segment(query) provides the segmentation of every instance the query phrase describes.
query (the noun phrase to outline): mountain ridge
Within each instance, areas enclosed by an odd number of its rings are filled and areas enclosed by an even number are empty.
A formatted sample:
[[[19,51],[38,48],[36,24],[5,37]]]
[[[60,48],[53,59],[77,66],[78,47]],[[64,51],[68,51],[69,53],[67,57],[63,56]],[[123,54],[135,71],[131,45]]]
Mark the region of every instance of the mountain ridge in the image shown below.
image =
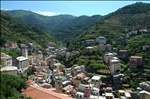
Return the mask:
[[[105,36],[108,39],[112,39],[116,37],[116,38],[122,36],[126,36],[128,32],[141,29],[150,28],[150,21],[147,20],[150,20],[150,13],[145,13],[146,11],[149,12],[150,10],[149,6],[148,8],[146,7],[144,12],[142,14],[142,12],[134,14],[129,12],[129,14],[121,14],[119,13],[115,14],[118,10],[105,16],[100,20],[98,21],[86,31],[83,33],[77,38],[70,42],[70,46],[69,49],[73,49],[75,48],[80,49],[81,42],[88,39],[92,39],[97,37],[101,35]],[[137,6],[142,3],[134,3],[136,4],[133,4],[126,6],[131,8],[135,10],[136,7],[132,8],[132,6]],[[123,7],[122,9],[119,9],[119,11],[122,10],[123,13],[126,7]],[[145,2],[144,4],[143,2],[141,7],[144,8]],[[150,4],[145,4],[148,5],[150,6]],[[139,10],[142,8],[138,8]],[[77,46],[74,45],[76,44]]]
[[[150,7],[149,6],[150,4],[146,3],[137,2],[137,3],[125,6],[105,16],[95,15],[91,16],[91,17],[83,15],[83,16],[76,17],[72,16],[67,16],[62,15],[47,17],[40,15],[34,13],[34,15],[30,10],[30,14],[25,14],[28,16],[20,17],[16,17],[17,15],[21,15],[19,13],[15,11],[15,17],[13,14],[12,16],[17,18],[21,20],[30,22],[30,24],[31,25],[39,28],[44,30],[48,32],[52,35],[59,40],[64,42],[65,43],[75,38],[78,38],[80,35],[88,33],[95,33],[95,36],[102,34],[105,32],[112,35],[109,37],[117,36],[118,34],[120,35],[124,35],[123,33],[133,30],[134,30],[146,27],[144,28],[146,28],[150,27],[148,23],[150,11]],[[12,11],[11,13],[6,11],[7,14],[11,15]],[[113,32],[111,34],[109,30],[113,30]],[[36,17],[38,16],[42,17],[43,18]],[[29,24],[29,23],[25,22],[25,23]],[[51,20],[49,19],[50,17],[51,19]]]
[[[65,15],[49,16],[44,16],[34,13],[30,12],[32,11],[18,10],[20,11],[16,10],[12,10],[14,11],[3,11],[13,17],[18,19],[23,22],[32,26],[33,26],[37,27],[46,31],[55,37],[56,38],[61,40],[59,41],[63,41],[65,42],[70,40],[69,38],[71,38],[72,40],[73,39],[72,35],[76,35],[75,37],[81,34],[83,32],[76,31],[80,29],[82,31],[87,28],[94,24],[97,20],[98,20],[103,16],[98,15],[90,16],[92,17],[86,16],[81,16],[77,17],[70,15]],[[69,34],[69,36],[70,37],[68,38],[63,39],[62,36],[62,34],[66,32],[64,31],[69,31],[66,33],[69,33],[67,36],[66,34],[64,34],[68,37],[68,36]],[[72,29],[73,27],[75,31],[73,31],[72,33]]]
[[[42,30],[32,26],[32,27],[14,18],[13,18],[5,13],[1,12],[1,41],[11,40],[12,41],[23,43],[29,43],[31,42],[36,44],[37,46],[44,47],[46,43],[50,42],[51,41],[55,41],[53,42],[57,41],[51,36],[47,33]]]

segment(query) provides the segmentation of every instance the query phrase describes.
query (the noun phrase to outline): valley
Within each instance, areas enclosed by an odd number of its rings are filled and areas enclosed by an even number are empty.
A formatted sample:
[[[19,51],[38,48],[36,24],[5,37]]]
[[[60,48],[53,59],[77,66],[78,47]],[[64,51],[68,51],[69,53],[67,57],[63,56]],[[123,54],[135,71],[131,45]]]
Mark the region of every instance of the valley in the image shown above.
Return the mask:
[[[23,83],[20,81],[26,81],[26,85],[22,86],[27,89],[21,91],[21,87],[19,86],[15,89],[10,85],[11,90],[15,90],[9,97],[7,92],[2,92],[1,96],[6,97],[3,99],[10,97],[15,97],[16,93],[20,93],[26,95],[31,95],[31,99],[38,98],[30,93],[30,88],[37,92],[42,93],[40,98],[44,97],[43,91],[47,93],[48,97],[67,99],[94,99],[92,98],[101,99],[124,99],[120,97],[124,97],[127,99],[143,99],[142,96],[144,92],[145,97],[149,97],[150,87],[150,47],[150,4],[146,3],[137,3],[126,6],[105,16],[98,15],[88,16],[80,16],[78,17],[70,15],[43,16],[30,11],[20,10],[1,11],[1,72],[4,80],[9,78],[6,74],[16,76],[21,78],[13,78],[19,80],[18,83]],[[7,71],[6,67],[11,69]],[[5,83],[10,82],[7,79]],[[7,89],[3,87],[3,91]],[[57,92],[56,96],[53,92]],[[48,92],[48,90],[52,91]]]

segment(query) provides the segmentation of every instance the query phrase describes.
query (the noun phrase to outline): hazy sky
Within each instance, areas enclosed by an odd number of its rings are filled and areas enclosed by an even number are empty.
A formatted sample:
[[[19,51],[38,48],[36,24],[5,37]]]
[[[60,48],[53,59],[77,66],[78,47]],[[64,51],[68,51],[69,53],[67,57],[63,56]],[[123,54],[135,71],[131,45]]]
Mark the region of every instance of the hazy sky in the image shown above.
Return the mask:
[[[150,1],[142,1],[138,0],[140,1],[1,1],[1,10],[14,10],[19,9],[31,11],[41,14],[50,16],[62,14],[68,14],[76,16],[86,15],[90,16],[95,15],[106,15],[117,10],[118,9],[127,5],[132,4],[138,2],[150,3]]]

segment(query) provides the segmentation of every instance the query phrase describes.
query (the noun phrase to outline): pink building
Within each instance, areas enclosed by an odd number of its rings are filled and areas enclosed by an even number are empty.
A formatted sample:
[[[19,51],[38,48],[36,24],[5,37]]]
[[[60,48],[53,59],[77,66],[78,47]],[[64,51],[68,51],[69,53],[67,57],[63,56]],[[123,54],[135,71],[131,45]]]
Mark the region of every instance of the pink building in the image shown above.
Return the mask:
[[[139,66],[142,66],[143,62],[143,60],[141,56],[131,56],[130,58],[129,65],[130,69],[136,69],[138,65]]]

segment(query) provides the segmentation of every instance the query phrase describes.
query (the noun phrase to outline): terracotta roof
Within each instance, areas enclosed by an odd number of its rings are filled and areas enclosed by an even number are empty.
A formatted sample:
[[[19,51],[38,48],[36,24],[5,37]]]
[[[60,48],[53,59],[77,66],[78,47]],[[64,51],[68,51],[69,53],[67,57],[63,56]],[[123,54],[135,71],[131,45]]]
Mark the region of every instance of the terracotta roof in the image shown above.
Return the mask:
[[[52,88],[52,86],[48,85],[44,85],[40,87],[42,87],[48,89]]]
[[[91,77],[85,77],[84,80],[88,81],[90,78]]]
[[[75,67],[79,65],[77,64],[72,65]]]
[[[112,87],[107,87],[106,90],[112,90]]]
[[[83,78],[87,76],[83,73],[80,73],[75,76],[78,78]]]
[[[50,90],[45,89],[41,87],[29,86],[31,87],[26,88],[28,89],[22,90],[22,94],[26,97],[31,97],[33,99],[71,99],[73,98],[60,94]]]
[[[40,71],[36,73],[40,75],[45,75],[45,73],[41,71]]]
[[[125,92],[127,92],[131,93],[133,91],[131,90],[125,90]]]
[[[140,56],[132,56],[129,58],[143,58]]]
[[[26,80],[26,83],[29,85],[33,84],[35,82],[33,81],[29,79],[30,80]]]
[[[90,83],[92,79],[90,79],[89,78],[88,83]]]
[[[67,91],[72,92],[74,89],[75,88],[71,85],[69,85],[63,88],[63,89]]]

